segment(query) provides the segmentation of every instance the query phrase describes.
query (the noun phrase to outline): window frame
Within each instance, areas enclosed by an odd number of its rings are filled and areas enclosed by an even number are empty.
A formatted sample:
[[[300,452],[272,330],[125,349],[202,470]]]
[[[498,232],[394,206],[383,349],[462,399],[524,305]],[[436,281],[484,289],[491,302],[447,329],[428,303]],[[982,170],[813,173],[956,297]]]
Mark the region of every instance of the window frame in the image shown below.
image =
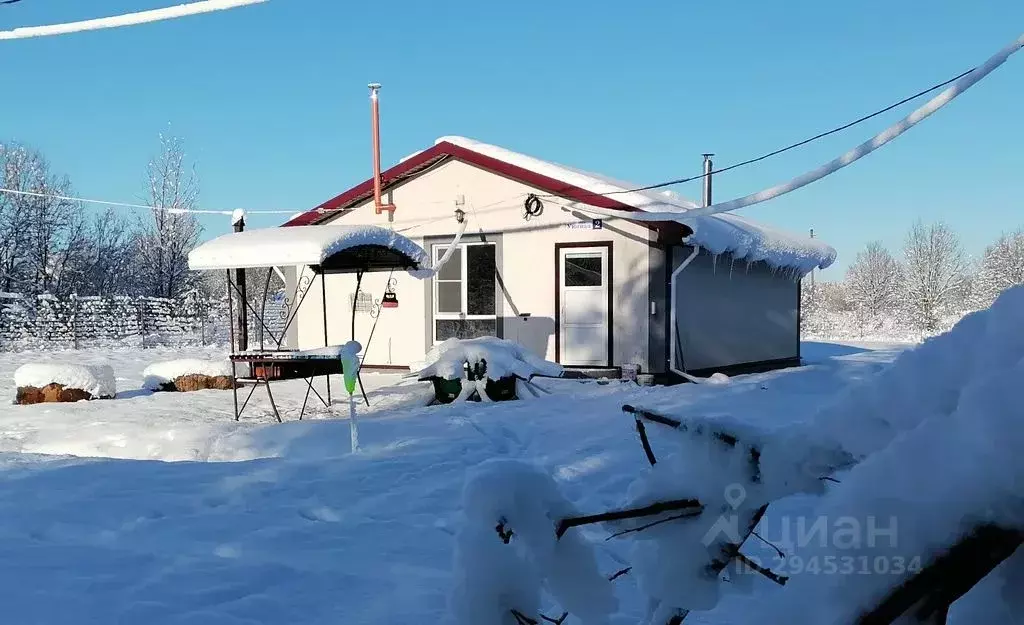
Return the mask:
[[[465,320],[469,321],[478,320],[493,320],[495,324],[495,335],[497,335],[498,306],[495,306],[495,313],[490,315],[468,314],[468,257],[467,248],[474,246],[492,246],[495,253],[495,263],[497,263],[497,246],[495,242],[485,241],[460,242],[457,246],[460,251],[460,304],[461,312],[457,313],[439,312],[439,291],[438,287],[441,282],[452,283],[456,280],[440,280],[437,275],[431,278],[432,285],[431,334],[432,343],[437,346],[440,342],[437,337],[437,320]],[[431,246],[432,261],[436,263],[452,245],[451,243],[436,243]]]

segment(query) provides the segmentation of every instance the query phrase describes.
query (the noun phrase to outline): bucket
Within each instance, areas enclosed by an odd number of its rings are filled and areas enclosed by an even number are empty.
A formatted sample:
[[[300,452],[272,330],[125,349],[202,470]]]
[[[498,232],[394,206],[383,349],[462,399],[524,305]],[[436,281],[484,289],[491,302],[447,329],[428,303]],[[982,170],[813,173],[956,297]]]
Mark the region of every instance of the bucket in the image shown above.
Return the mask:
[[[621,379],[629,381],[636,381],[640,371],[640,366],[636,364],[623,364],[621,367]]]

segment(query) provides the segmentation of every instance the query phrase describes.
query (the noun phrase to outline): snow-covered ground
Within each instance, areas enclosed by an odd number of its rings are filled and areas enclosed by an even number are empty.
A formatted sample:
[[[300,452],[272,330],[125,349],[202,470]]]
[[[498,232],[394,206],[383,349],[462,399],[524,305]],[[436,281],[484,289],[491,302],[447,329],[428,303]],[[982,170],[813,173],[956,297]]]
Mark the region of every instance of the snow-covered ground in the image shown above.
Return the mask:
[[[12,371],[25,362],[46,361],[112,365],[117,375],[117,400],[57,405],[0,405],[0,593],[6,623],[333,624],[444,622],[462,488],[467,470],[488,459],[503,457],[537,462],[554,476],[562,492],[583,512],[603,511],[622,504],[626,487],[647,464],[631,419],[619,410],[623,403],[656,405],[661,399],[699,414],[724,414],[768,426],[806,418],[847,384],[870,377],[891,362],[902,346],[807,343],[804,353],[810,364],[799,369],[732,378],[725,384],[643,388],[631,384],[541,380],[553,395],[529,401],[422,407],[430,386],[417,383],[395,386],[399,375],[366,374],[372,408],[361,408],[360,453],[350,454],[348,423],[321,410],[311,419],[275,424],[261,389],[240,424],[233,421],[230,391],[155,394],[140,390],[145,366],[167,359],[224,357],[214,350],[91,351],[17,354],[0,364],[0,392],[14,398]],[[728,593],[713,612],[691,614],[686,623],[747,623],[767,594],[780,589],[758,578],[751,594]],[[645,609],[629,575],[615,582],[620,604],[614,623],[638,624]],[[604,529],[580,528],[598,544],[600,570],[611,573],[625,566],[625,545],[604,539]],[[811,510],[810,498],[794,497],[769,509],[761,533],[770,541],[786,517]],[[297,414],[305,386],[291,381],[274,390],[286,418]],[[749,544],[748,551],[770,563],[773,553],[765,545]]]

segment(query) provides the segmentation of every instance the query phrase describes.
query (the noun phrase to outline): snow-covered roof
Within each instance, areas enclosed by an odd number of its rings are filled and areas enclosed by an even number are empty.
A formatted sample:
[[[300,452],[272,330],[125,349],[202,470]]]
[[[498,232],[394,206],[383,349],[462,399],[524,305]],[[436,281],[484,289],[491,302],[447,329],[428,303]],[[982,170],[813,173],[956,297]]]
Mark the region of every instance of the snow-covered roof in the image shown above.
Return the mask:
[[[415,263],[417,269],[429,266],[429,257],[421,247],[411,240],[386,228],[378,226],[349,226],[332,224],[309,226],[298,228],[274,228],[256,229],[223,235],[200,245],[189,253],[189,268],[195,270],[203,270],[257,267],[319,265],[332,256],[345,250],[362,246],[376,246],[388,248],[407,257]]]
[[[637,210],[652,212],[679,212],[678,222],[687,225],[694,232],[687,239],[687,243],[702,247],[714,254],[730,253],[736,258],[750,262],[763,261],[774,267],[792,269],[802,274],[817,268],[826,268],[834,262],[836,255],[834,248],[818,240],[781,231],[733,214],[721,214],[687,218],[684,212],[699,207],[696,203],[670,191],[654,190],[630,191],[644,185],[634,184],[528,156],[500,147],[458,136],[446,136],[438,139],[435,144],[450,144],[579,188],[594,194],[613,194],[614,199]]]

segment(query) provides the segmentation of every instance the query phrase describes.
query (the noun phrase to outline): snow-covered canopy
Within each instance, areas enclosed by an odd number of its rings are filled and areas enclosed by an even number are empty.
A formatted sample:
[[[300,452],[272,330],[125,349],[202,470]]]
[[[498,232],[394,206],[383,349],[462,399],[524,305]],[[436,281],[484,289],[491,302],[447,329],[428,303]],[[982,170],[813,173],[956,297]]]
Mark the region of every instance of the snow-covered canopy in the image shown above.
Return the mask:
[[[640,211],[664,213],[679,213],[678,222],[688,226],[694,232],[687,238],[687,243],[701,247],[715,254],[731,253],[735,258],[750,262],[763,261],[773,267],[791,269],[803,274],[817,268],[825,269],[835,261],[836,253],[832,247],[818,240],[777,230],[733,214],[720,214],[687,218],[686,211],[698,208],[697,204],[673,192],[660,190],[628,191],[643,186],[564,166],[459,136],[446,136],[438,139],[437,143],[446,142],[551,178],[596,194],[613,194],[615,199]]]
[[[257,229],[223,235],[200,245],[189,253],[189,268],[195,270],[204,270],[261,267],[322,265],[333,256],[347,250],[370,246],[392,250],[409,262],[411,271],[429,267],[429,257],[421,247],[411,240],[386,228],[378,226],[349,226],[332,224],[300,227]]]

